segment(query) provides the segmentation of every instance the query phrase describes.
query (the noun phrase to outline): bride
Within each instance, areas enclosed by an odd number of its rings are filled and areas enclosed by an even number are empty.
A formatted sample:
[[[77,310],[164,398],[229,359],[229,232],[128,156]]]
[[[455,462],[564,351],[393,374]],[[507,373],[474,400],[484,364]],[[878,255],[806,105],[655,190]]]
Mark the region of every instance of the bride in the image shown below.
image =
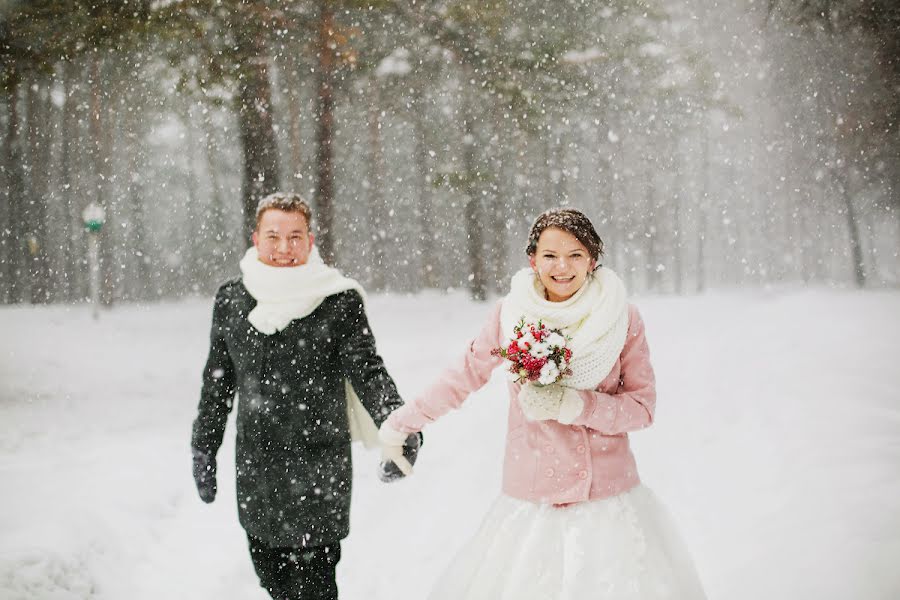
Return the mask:
[[[652,492],[640,482],[627,433],[652,425],[656,398],[655,383],[643,322],[637,308],[628,303],[622,282],[611,269],[598,266],[603,244],[587,216],[574,209],[552,209],[541,214],[532,225],[526,249],[530,265],[513,276],[509,294],[495,307],[483,328],[464,354],[415,400],[395,410],[380,428],[385,457],[407,472],[411,469],[401,455],[406,439],[462,403],[488,380],[493,369],[505,361],[497,349],[509,345],[524,325],[542,325],[559,333],[569,351],[562,372],[545,367],[540,377],[523,378],[517,366],[508,387],[510,396],[502,489],[477,532],[434,585],[430,600],[699,600],[706,598],[690,558],[668,514]]]

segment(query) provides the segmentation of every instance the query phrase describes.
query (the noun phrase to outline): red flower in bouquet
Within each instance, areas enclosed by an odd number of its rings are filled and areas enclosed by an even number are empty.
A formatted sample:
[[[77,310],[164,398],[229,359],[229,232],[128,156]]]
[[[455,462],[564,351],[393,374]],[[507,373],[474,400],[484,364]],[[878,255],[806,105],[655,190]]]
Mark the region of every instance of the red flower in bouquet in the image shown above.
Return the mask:
[[[511,363],[509,371],[513,380],[517,383],[531,382],[540,385],[548,385],[554,383],[571,374],[570,364],[572,353],[566,346],[569,340],[560,330],[547,328],[541,321],[527,324],[523,317],[514,328],[514,336],[507,345],[493,350],[492,354],[507,359]]]

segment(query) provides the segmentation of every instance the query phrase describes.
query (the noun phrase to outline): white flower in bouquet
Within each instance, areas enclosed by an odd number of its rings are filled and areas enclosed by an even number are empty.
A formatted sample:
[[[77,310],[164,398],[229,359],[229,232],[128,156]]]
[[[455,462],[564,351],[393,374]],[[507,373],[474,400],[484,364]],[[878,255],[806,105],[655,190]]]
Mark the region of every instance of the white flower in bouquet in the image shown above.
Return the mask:
[[[536,342],[535,338],[531,334],[530,332],[524,332],[521,338],[518,339],[518,344],[520,348],[524,348],[533,346]]]
[[[551,332],[546,338],[545,342],[549,348],[557,347],[565,347],[566,341],[564,337],[559,334],[555,332]]]
[[[548,385],[553,383],[556,381],[560,374],[559,370],[556,364],[551,361],[549,361],[541,367],[538,383],[542,385]]]
[[[541,358],[550,355],[550,347],[547,343],[541,342],[537,342],[532,345],[529,351],[531,355],[537,358]]]

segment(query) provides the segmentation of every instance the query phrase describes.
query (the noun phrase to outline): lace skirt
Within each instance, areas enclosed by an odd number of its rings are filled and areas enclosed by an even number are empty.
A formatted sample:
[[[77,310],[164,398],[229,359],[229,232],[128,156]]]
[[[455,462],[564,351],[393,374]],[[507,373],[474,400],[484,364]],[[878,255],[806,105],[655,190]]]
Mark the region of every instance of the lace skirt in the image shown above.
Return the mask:
[[[667,512],[650,489],[640,485],[627,492],[611,498],[561,507],[536,504],[504,496],[495,501],[475,536],[467,543],[438,580],[429,598],[436,600],[704,600],[705,596],[691,559]]]

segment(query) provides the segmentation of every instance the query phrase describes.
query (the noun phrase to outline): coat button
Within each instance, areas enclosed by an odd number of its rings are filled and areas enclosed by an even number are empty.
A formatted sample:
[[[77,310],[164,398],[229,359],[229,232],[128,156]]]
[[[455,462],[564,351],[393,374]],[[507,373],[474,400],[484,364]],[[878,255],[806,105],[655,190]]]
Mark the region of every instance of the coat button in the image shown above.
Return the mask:
[[[586,480],[588,476],[588,475],[587,471],[583,470],[578,473],[578,477],[583,480]]]
[[[545,476],[549,478],[553,477],[554,475],[554,470],[551,468],[547,468],[545,471]]]
[[[577,453],[581,454],[585,454],[584,453],[586,449],[584,445],[578,445],[576,449]]]
[[[553,446],[549,444],[548,443],[545,447],[545,451],[548,453],[554,453],[555,450]]]

